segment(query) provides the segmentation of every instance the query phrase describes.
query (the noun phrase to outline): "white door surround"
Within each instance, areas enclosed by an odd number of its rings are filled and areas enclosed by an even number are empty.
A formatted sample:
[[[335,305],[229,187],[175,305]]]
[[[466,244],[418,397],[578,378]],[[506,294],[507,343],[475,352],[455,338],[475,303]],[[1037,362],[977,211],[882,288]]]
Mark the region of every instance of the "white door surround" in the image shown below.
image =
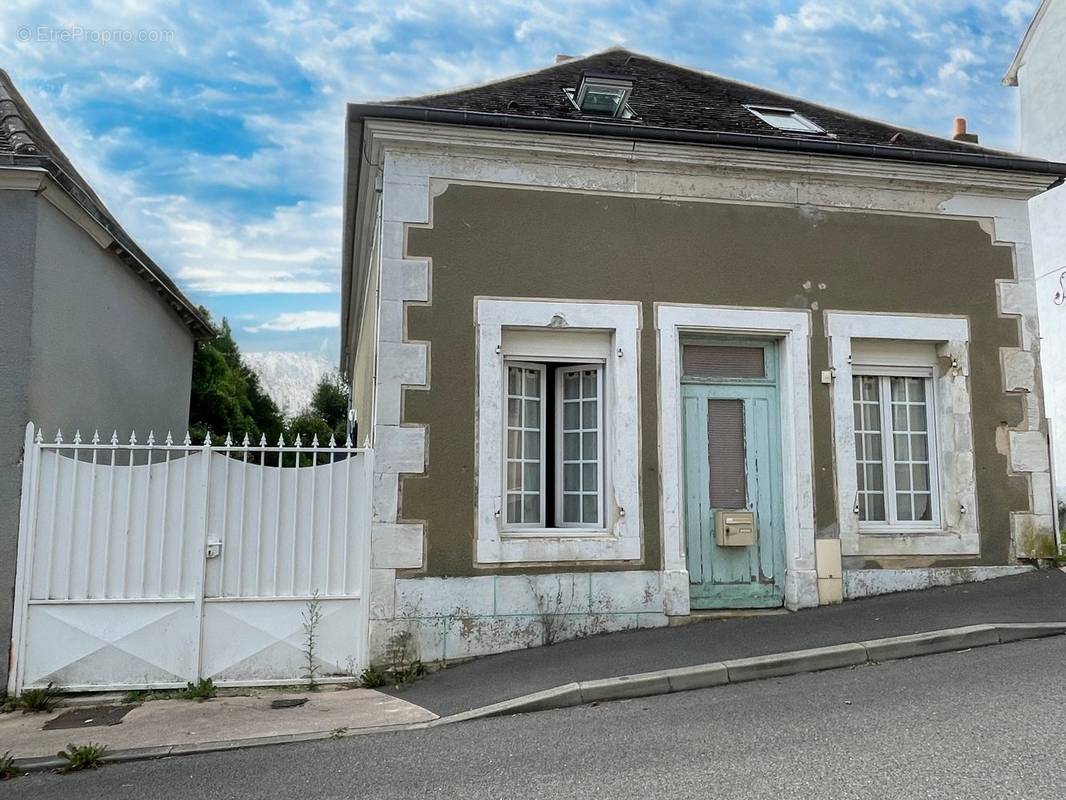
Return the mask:
[[[805,311],[663,304],[659,303],[655,314],[658,337],[661,510],[664,568],[669,571],[686,571],[681,420],[681,337],[687,333],[715,333],[733,335],[754,335],[777,339],[781,345],[779,363],[784,508],[785,514],[785,604],[790,610],[818,605],[813,502],[814,491],[811,455],[810,314]]]

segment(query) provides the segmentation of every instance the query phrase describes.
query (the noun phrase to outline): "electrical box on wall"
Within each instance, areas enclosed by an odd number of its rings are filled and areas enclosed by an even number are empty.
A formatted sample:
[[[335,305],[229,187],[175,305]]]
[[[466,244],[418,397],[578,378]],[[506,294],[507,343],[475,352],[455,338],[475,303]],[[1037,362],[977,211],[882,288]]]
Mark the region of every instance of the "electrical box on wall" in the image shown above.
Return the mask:
[[[741,510],[717,510],[715,514],[715,541],[718,546],[750,546],[755,544],[756,538],[756,525],[754,512]]]

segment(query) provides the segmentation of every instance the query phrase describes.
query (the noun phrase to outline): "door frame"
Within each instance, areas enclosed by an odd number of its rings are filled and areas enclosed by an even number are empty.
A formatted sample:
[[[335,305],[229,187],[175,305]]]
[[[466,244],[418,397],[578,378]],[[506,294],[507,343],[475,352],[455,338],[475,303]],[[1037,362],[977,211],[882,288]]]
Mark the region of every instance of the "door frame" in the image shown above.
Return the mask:
[[[813,502],[814,495],[811,426],[810,338],[810,311],[657,303],[655,317],[658,334],[659,402],[660,519],[665,571],[683,572],[687,586],[684,502],[683,437],[681,391],[681,340],[688,335],[714,334],[768,338],[778,340],[778,375],[785,538],[785,607],[795,609],[818,605]],[[688,604],[674,609],[675,614],[689,614]]]

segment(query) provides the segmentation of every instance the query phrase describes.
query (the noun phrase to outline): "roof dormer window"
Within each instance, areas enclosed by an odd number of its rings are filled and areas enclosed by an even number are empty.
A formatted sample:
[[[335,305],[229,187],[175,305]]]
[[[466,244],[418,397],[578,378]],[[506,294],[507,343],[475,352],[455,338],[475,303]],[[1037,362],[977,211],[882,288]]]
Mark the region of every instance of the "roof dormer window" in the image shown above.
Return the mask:
[[[827,133],[824,129],[792,109],[775,107],[744,105],[747,110],[768,124],[780,130],[804,133]]]
[[[632,117],[632,111],[626,106],[633,87],[633,79],[629,77],[602,73],[584,72],[576,89],[565,90],[567,95],[582,114],[589,115],[615,117]]]

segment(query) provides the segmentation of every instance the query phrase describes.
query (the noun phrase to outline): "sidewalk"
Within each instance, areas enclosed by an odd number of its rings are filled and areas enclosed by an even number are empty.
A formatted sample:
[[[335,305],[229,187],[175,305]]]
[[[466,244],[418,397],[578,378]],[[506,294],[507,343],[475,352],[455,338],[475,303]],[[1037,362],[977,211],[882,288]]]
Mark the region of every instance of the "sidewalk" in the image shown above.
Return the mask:
[[[709,621],[681,626],[616,633],[486,657],[438,671],[409,686],[387,691],[443,717],[577,681],[584,681],[860,641],[986,623],[1027,622],[1057,622],[1066,619],[1066,573],[1059,570],[1044,570],[982,582],[874,597],[780,615]]]
[[[204,702],[189,700],[152,700],[135,706],[87,707],[60,707],[49,713],[12,713],[0,715],[0,755],[9,750],[16,759],[51,757],[71,743],[82,745],[92,742],[107,745],[109,751],[148,751],[153,758],[198,749],[219,749],[220,743],[241,747],[248,740],[304,738],[309,734],[336,735],[433,720],[435,715],[403,700],[367,689],[328,689],[315,692],[255,690],[252,696],[220,696]],[[272,701],[307,698],[307,703],[293,707],[271,708]],[[99,724],[115,720],[118,724]]]

